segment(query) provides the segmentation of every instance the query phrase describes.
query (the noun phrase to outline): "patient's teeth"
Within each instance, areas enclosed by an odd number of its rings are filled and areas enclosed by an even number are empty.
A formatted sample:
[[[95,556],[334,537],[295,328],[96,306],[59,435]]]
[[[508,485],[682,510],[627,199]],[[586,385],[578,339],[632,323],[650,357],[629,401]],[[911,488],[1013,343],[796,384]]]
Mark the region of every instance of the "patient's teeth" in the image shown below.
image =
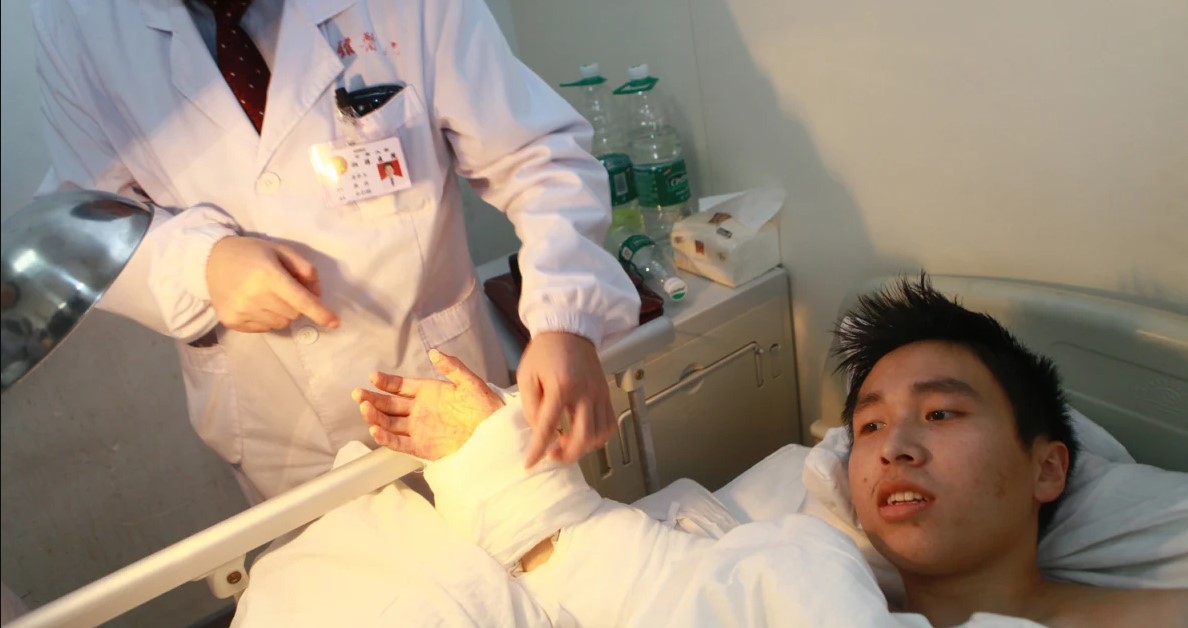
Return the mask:
[[[891,505],[913,501],[926,501],[924,497],[920,494],[912,491],[901,491],[892,494],[887,498],[887,503]]]

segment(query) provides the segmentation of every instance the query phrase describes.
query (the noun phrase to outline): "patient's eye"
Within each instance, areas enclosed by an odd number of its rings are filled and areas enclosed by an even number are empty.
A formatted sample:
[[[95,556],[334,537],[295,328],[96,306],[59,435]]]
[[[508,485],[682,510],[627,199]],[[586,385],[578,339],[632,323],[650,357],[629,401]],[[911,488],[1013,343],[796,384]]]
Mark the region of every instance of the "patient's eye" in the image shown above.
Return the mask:
[[[934,410],[926,414],[926,419],[930,421],[941,421],[953,418],[957,415],[955,412],[948,410]]]
[[[871,421],[871,422],[859,423],[858,433],[865,434],[872,433],[876,431],[881,427],[879,423]]]

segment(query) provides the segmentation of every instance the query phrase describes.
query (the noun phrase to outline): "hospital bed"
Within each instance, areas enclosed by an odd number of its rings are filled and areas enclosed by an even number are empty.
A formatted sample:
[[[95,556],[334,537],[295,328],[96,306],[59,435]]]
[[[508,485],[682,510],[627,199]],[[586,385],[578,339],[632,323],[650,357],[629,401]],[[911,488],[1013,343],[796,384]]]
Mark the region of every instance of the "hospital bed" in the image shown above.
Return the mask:
[[[1188,316],[1178,312],[1056,286],[1009,280],[934,276],[934,285],[947,293],[958,295],[967,307],[990,313],[1015,332],[1026,345],[1053,358],[1062,370],[1070,404],[1113,433],[1137,461],[1188,472],[1188,394]],[[299,488],[261,504],[38,609],[11,626],[93,625],[105,621],[189,581],[206,579],[215,594],[226,597],[237,594],[247,583],[243,555],[308,523],[344,503],[390,483],[420,466],[414,459],[381,449],[343,466]],[[792,502],[803,498],[788,470],[798,471],[807,448],[785,448],[716,493],[715,498],[744,517],[763,509],[796,508]],[[636,336],[609,347],[602,357],[610,373],[625,374],[637,368],[646,357],[672,343],[672,324],[661,319],[639,329]],[[632,407],[640,412],[635,429],[648,430],[646,396],[640,382],[628,382],[626,391],[633,396]],[[838,380],[827,376],[826,391],[836,402],[841,390]],[[813,425],[813,434],[823,438],[831,422],[824,419]],[[648,443],[650,435],[640,434],[639,443]]]

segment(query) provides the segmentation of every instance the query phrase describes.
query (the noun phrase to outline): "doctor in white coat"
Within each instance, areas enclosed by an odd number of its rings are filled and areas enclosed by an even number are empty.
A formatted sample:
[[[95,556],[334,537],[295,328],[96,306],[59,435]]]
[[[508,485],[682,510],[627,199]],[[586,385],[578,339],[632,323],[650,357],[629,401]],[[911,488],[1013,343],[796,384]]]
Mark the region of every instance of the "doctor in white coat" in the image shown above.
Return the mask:
[[[506,370],[468,251],[455,175],[466,177],[485,200],[508,214],[519,236],[523,291],[519,314],[533,335],[517,377],[537,424],[538,442],[528,458],[537,460],[550,445],[554,457],[571,460],[604,440],[613,428],[608,389],[594,350],[605,337],[638,324],[638,295],[613,258],[599,247],[610,220],[606,172],[586,151],[592,134],[587,123],[538,77],[514,58],[482,0],[110,0],[42,0],[34,6],[43,105],[52,166],[43,191],[73,186],[106,190],[148,201],[156,213],[152,228],[128,268],[99,305],[177,339],[192,424],[202,439],[235,468],[248,493],[267,498],[324,472],[343,443],[368,436],[349,393],[375,370],[432,378],[427,352],[434,347],[459,358],[496,383]],[[328,171],[316,157],[347,155],[354,147],[402,156],[400,190],[349,187],[358,170]],[[335,93],[385,85],[400,89],[377,109],[356,117],[336,104]],[[574,416],[573,430],[555,443],[549,440],[564,408]],[[399,415],[402,399],[392,396],[384,409]],[[261,81],[236,83],[247,70]]]

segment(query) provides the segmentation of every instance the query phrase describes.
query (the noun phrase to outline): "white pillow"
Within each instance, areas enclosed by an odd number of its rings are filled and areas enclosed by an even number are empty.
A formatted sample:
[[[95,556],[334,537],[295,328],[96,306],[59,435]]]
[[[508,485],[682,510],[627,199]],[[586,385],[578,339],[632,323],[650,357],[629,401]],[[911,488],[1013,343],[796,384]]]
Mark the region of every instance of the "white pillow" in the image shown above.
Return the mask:
[[[743,522],[773,520],[790,513],[799,512],[805,497],[805,491],[801,476],[810,448],[797,444],[789,444],[774,452],[714,493],[721,502],[738,520]]]
[[[1038,565],[1049,577],[1093,585],[1126,588],[1188,588],[1188,475],[1136,463],[1120,442],[1075,409],[1069,408],[1076,436],[1082,448],[1064,498],[1038,548]],[[888,598],[894,602],[902,599],[902,583],[891,564],[876,552],[858,523],[851,503],[847,470],[850,443],[844,427],[832,428],[806,458],[803,476],[807,497],[803,512],[820,516],[849,534],[870,562]]]
[[[789,444],[774,452],[713,493],[688,478],[679,479],[660,490],[636,501],[632,505],[658,521],[694,534],[717,539],[741,523],[760,521],[771,521],[800,511],[805,495],[801,474],[810,448],[797,444]]]

